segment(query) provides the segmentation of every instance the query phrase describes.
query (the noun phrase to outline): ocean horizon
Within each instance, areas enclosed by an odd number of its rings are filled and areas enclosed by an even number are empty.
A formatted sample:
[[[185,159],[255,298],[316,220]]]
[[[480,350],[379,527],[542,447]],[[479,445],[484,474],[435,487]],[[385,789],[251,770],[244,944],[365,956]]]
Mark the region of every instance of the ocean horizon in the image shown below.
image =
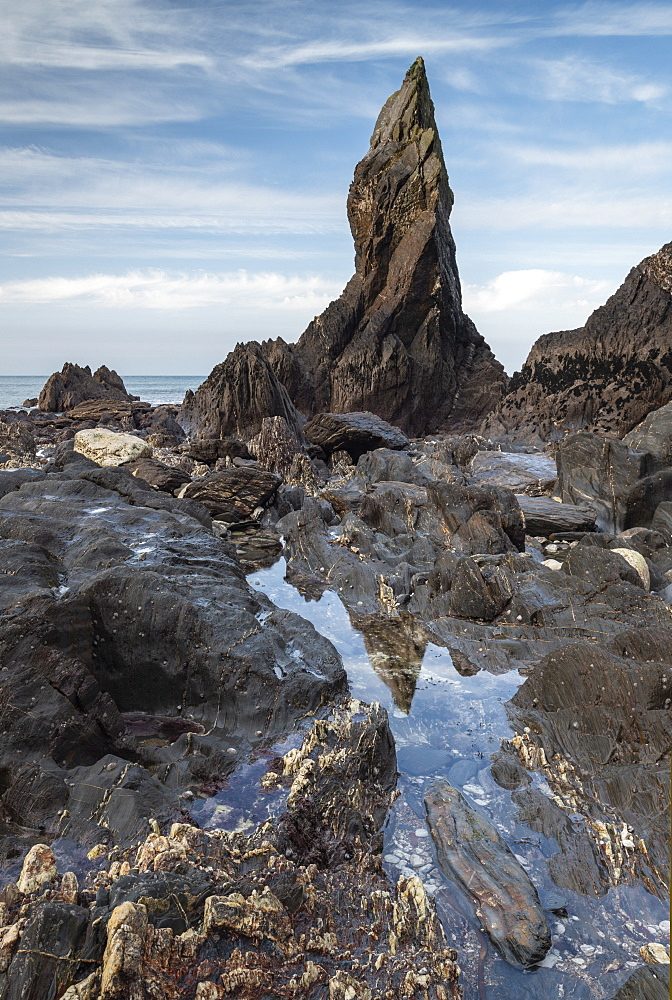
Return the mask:
[[[181,404],[185,394],[188,389],[195,390],[207,376],[203,375],[122,375],[127,391],[152,405],[171,404]],[[0,410],[12,408],[21,408],[25,400],[37,397],[50,375],[0,375]]]

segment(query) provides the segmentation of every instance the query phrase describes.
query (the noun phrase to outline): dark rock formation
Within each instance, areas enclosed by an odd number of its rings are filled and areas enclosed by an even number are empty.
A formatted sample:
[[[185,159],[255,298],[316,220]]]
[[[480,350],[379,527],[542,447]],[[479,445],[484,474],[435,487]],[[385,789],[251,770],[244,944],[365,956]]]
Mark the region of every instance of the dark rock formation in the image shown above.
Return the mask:
[[[535,888],[524,870],[492,824],[467,804],[460,792],[444,781],[436,781],[425,795],[425,804],[431,833],[436,845],[439,864],[449,879],[454,880],[476,905],[479,917],[486,932],[501,953],[512,964],[525,969],[541,961],[551,948],[551,934]]]
[[[185,485],[191,481],[191,477],[180,469],[169,466],[152,457],[144,457],[124,464],[122,468],[130,472],[158,490],[172,494],[176,493]]]
[[[649,413],[645,419],[624,437],[623,442],[632,450],[638,452],[645,452],[651,456],[650,471],[654,472],[672,466],[672,402]]]
[[[655,964],[636,969],[614,995],[613,1000],[669,1000],[670,990],[670,966],[665,964]]]
[[[585,429],[623,437],[651,411],[672,400],[672,242],[634,267],[615,294],[589,317],[584,327],[575,330],[543,335],[534,345],[521,371],[513,375],[508,392],[484,426],[486,433],[540,436],[547,439],[567,431]]]
[[[138,398],[127,394],[122,378],[114,371],[110,371],[106,366],[99,367],[93,375],[89,366],[81,367],[75,364],[66,363],[61,371],[51,375],[40,392],[38,404],[40,410],[50,412],[68,410],[72,409],[80,403],[91,400],[130,401]]]
[[[322,412],[372,411],[413,435],[443,427],[475,426],[494,407],[506,387],[506,375],[469,318],[462,311],[460,285],[449,218],[453,202],[423,63],[419,58],[410,68],[399,91],[388,99],[375,125],[369,151],[356,168],[348,199],[348,214],[355,243],[355,273],[340,297],[310,324],[295,346],[279,340],[239,346],[194,395],[186,398],[179,420],[193,434],[258,433],[262,416],[281,415],[291,424],[290,399],[306,417]]]
[[[506,708],[518,734],[513,739],[520,761],[529,771],[541,770],[553,794],[552,800],[534,788],[514,792],[522,821],[557,841],[561,852],[550,859],[549,869],[556,884],[588,895],[603,896],[613,884],[642,882],[650,893],[666,898],[669,867],[669,755],[672,733],[669,709],[672,686],[671,629],[658,626],[621,631],[600,646],[589,642],[566,643],[540,661]],[[578,805],[584,819],[583,829],[567,817],[565,807]]]
[[[494,485],[507,487],[517,494],[526,494],[534,496],[544,495],[551,492],[557,477],[555,463],[543,454],[521,454],[497,451],[479,450],[472,459],[467,469],[469,485]]]

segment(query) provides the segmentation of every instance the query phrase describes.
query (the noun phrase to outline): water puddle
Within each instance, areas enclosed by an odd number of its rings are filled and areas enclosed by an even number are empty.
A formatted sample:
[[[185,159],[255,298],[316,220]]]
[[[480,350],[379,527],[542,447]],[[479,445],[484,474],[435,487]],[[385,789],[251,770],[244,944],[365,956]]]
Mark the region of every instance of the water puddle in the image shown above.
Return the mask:
[[[576,1000],[608,998],[641,962],[640,946],[652,942],[669,943],[669,918],[663,903],[640,887],[618,886],[600,900],[557,887],[549,876],[547,860],[558,852],[558,845],[520,822],[510,792],[497,785],[490,773],[490,757],[512,733],[504,706],[524,680],[516,671],[496,675],[483,670],[465,677],[454,667],[448,650],[426,640],[421,626],[409,619],[361,619],[355,628],[336,594],[328,590],[318,599],[306,599],[285,580],[286,564],[282,557],[272,567],[253,571],[247,579],[253,588],[266,594],[275,605],[301,615],[334,644],[343,659],[353,696],[369,702],[377,701],[387,709],[397,748],[400,797],[392,808],[385,831],[384,861],[390,876],[416,874],[435,898],[450,943],[456,948],[463,973],[464,1000],[540,1000],[554,997]],[[425,818],[423,797],[426,787],[436,777],[445,778],[494,824],[536,885],[553,934],[553,946],[541,968],[524,973],[506,964],[481,934],[470,904],[440,872]],[[269,762],[259,760],[236,772],[229,789],[201,805],[203,825],[230,825],[277,814],[282,804],[269,795],[265,806],[258,780]],[[542,775],[532,774],[532,784],[545,796],[552,795]],[[296,733],[291,743],[271,749],[280,754],[299,741]]]

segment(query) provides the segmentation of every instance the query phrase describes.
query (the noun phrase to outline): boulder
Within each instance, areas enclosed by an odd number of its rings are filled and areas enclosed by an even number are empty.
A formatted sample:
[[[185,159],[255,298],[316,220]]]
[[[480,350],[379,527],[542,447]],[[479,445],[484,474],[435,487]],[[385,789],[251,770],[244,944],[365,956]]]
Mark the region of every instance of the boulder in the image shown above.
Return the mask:
[[[39,395],[38,406],[41,411],[58,412],[72,409],[83,401],[95,400],[120,401],[131,401],[138,398],[127,393],[122,379],[114,370],[110,370],[105,366],[99,367],[93,375],[89,366],[81,367],[75,364],[66,363],[61,371],[51,375]]]
[[[579,505],[588,505],[594,509],[598,525],[604,530],[617,532],[632,524],[625,524],[628,507],[627,497],[642,479],[650,475],[652,464],[651,456],[646,453],[632,450],[625,443],[593,433],[582,432],[566,436],[557,446],[558,487],[563,502]],[[651,511],[652,517],[655,507]]]
[[[281,475],[284,479],[288,478],[291,469],[296,455],[304,454],[303,438],[291,429],[284,417],[280,416],[263,417],[260,433],[249,440],[249,447],[259,463],[264,469]]]
[[[623,442],[634,451],[647,453],[653,457],[651,472],[672,466],[672,402],[667,404],[649,413],[643,421],[634,428],[623,438]]]
[[[181,449],[191,458],[197,462],[213,466],[220,459],[232,459],[236,458],[251,459],[251,455],[246,444],[239,440],[234,438],[219,439],[215,438],[198,438],[191,441]]]
[[[513,374],[507,394],[484,423],[484,433],[541,436],[546,439],[582,429],[621,437],[631,431],[651,412],[669,403],[672,397],[672,243],[668,243],[631,270],[624,282],[605,304],[594,312],[583,327],[575,330],[545,334],[533,346],[521,371]],[[636,435],[637,448],[649,431],[643,427]],[[670,418],[665,413],[660,424]]]
[[[551,947],[551,934],[536,890],[527,874],[492,824],[480,813],[469,806],[461,794],[447,782],[434,781],[424,799],[430,831],[436,846],[438,863],[447,878],[457,884],[475,904],[484,930],[506,960],[517,967],[528,968],[541,962]]]
[[[143,457],[131,461],[124,464],[123,468],[130,472],[158,490],[168,493],[173,494],[191,481],[191,477],[180,469],[168,465],[152,457]]]
[[[516,494],[517,499],[525,519],[525,530],[528,535],[548,537],[556,533],[594,531],[596,526],[596,513],[592,507],[567,503],[557,502],[549,498]]]
[[[213,517],[233,523],[240,522],[250,519],[257,508],[266,506],[282,482],[282,478],[276,474],[252,467],[236,467],[217,473],[212,473],[187,485],[181,493],[182,498],[195,499],[206,506]]]
[[[109,466],[116,466],[152,455],[152,448],[147,442],[132,434],[119,433],[106,429],[101,428],[78,431],[74,439],[74,451],[104,467]]]
[[[402,449],[408,446],[409,440],[403,432],[371,412],[350,412],[346,413],[320,413],[305,425],[304,432],[306,439],[313,444],[318,445],[328,454],[342,450],[346,451],[354,461],[367,452],[380,448]]]
[[[670,990],[670,964],[657,964],[642,967],[635,970],[613,996],[613,1000],[669,1000]]]

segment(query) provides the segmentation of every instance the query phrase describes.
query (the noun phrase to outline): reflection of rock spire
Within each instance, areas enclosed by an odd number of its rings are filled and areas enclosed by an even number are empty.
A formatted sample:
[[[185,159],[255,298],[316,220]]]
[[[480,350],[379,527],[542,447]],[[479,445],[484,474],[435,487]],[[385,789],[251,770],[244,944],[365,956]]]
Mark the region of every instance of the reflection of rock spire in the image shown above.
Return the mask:
[[[395,705],[407,715],[410,711],[427,642],[424,632],[412,619],[371,619],[358,623],[373,670],[390,689]]]

